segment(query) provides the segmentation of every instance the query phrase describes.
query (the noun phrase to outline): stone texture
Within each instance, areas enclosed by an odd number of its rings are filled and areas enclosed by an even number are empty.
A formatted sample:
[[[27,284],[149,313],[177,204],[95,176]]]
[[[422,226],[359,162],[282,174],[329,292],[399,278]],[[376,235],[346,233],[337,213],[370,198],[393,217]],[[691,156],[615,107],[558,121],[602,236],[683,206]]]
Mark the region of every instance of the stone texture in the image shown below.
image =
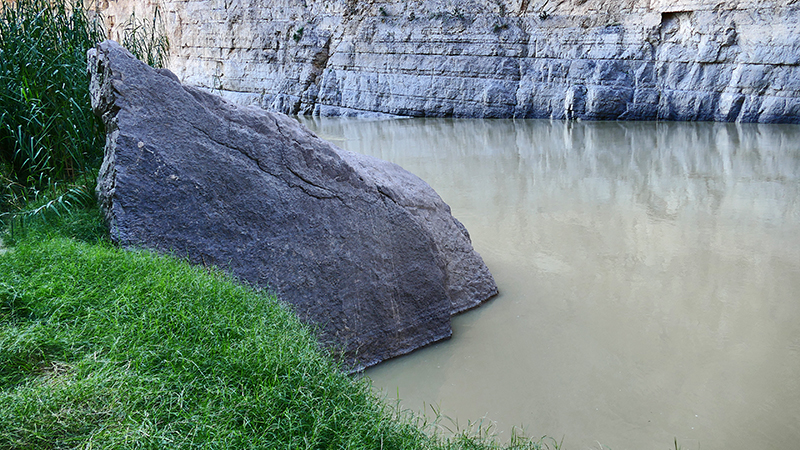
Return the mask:
[[[219,266],[251,284],[272,290],[292,305],[301,318],[320,327],[323,342],[343,351],[348,364],[355,368],[367,366],[450,336],[450,314],[476,306],[497,293],[496,285],[479,255],[472,249],[467,232],[428,184],[394,164],[343,151],[322,140],[290,117],[256,108],[238,106],[196,88],[182,86],[169,70],[155,70],[140,62],[115,43],[108,40],[89,52],[93,109],[106,125],[108,143],[96,190],[114,241],[125,247],[142,246],[186,257],[194,263]]]
[[[170,67],[185,83],[215,90],[232,100],[292,114],[353,115],[368,113],[423,116],[742,121],[749,122],[800,122],[800,5],[794,0],[747,0],[723,2],[707,0],[629,0],[612,2],[597,0],[234,0],[161,0],[172,45]],[[118,0],[105,9],[110,23],[126,16],[135,5],[144,10],[152,3]]]

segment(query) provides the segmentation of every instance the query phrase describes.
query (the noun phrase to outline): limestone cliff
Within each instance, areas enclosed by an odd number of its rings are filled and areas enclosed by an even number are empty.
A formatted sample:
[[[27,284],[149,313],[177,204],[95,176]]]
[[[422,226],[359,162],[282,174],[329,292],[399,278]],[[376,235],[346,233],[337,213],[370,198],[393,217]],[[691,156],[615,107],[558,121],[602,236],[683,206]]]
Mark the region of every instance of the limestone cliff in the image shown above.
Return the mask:
[[[415,116],[496,117],[660,120],[703,120],[800,123],[800,2],[796,0],[753,0],[731,1],[691,0],[624,0],[614,2],[591,0],[161,0],[172,48],[169,68],[186,83],[217,91],[232,100],[292,114],[346,115],[382,113]],[[104,8],[110,28],[114,29],[136,4],[143,16],[153,2],[112,1]]]

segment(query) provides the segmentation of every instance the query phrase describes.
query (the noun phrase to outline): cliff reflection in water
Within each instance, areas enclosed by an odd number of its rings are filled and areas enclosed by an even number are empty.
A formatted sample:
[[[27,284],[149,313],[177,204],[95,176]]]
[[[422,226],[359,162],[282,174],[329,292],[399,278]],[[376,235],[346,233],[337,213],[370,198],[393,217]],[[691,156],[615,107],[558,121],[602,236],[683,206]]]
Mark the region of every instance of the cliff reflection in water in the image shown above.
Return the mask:
[[[675,436],[684,449],[794,448],[800,440],[800,248],[800,126],[693,123],[591,123],[535,121],[416,119],[380,121],[316,119],[305,121],[316,132],[343,148],[394,161],[431,183],[471,232],[474,244],[496,277],[502,295],[487,305],[454,320],[454,339],[368,370],[375,384],[393,396],[398,389],[406,407],[420,411],[425,403],[440,404],[443,413],[464,422],[488,417],[507,435],[511,426],[523,424],[534,435],[565,436],[565,448],[598,447],[597,442],[615,449],[667,448]]]

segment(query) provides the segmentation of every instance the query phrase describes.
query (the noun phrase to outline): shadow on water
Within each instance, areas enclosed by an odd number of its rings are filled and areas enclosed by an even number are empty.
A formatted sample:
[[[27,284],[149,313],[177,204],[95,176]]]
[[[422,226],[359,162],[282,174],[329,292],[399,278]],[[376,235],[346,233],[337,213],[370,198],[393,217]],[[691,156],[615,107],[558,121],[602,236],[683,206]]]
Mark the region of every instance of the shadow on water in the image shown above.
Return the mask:
[[[800,126],[747,124],[414,119],[371,121],[339,119],[305,119],[305,124],[340,147],[394,161],[432,184],[470,231],[475,245],[496,277],[502,295],[483,307],[454,319],[454,339],[377,366],[366,373],[392,397],[398,391],[407,408],[421,410],[424,403],[440,404],[443,413],[464,422],[488,417],[507,435],[512,425],[524,425],[531,434],[565,435],[565,448],[588,448],[599,442],[613,449],[669,448],[675,437],[684,449],[794,448],[800,440],[800,202]]]

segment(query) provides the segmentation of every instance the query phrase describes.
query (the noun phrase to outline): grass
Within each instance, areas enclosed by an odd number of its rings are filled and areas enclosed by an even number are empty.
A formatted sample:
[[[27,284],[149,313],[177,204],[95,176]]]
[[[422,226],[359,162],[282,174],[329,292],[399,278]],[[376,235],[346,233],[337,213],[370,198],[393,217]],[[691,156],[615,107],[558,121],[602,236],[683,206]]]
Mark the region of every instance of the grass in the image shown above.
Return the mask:
[[[319,348],[315,336],[284,304],[268,294],[241,285],[224,273],[192,266],[176,258],[145,252],[116,249],[108,241],[98,208],[84,208],[65,216],[30,225],[6,241],[14,245],[0,260],[0,449],[78,448],[283,448],[432,449],[559,448],[555,441],[534,441],[515,435],[510,443],[500,444],[480,425],[443,438],[438,417],[431,421],[415,417],[376,398],[367,379],[345,375],[332,357]]]
[[[169,42],[166,35],[160,9],[157,3],[153,9],[152,17],[146,20],[138,18],[134,12],[131,16],[123,25],[123,40],[122,45],[139,59],[153,67],[163,67],[167,61],[169,53]]]

